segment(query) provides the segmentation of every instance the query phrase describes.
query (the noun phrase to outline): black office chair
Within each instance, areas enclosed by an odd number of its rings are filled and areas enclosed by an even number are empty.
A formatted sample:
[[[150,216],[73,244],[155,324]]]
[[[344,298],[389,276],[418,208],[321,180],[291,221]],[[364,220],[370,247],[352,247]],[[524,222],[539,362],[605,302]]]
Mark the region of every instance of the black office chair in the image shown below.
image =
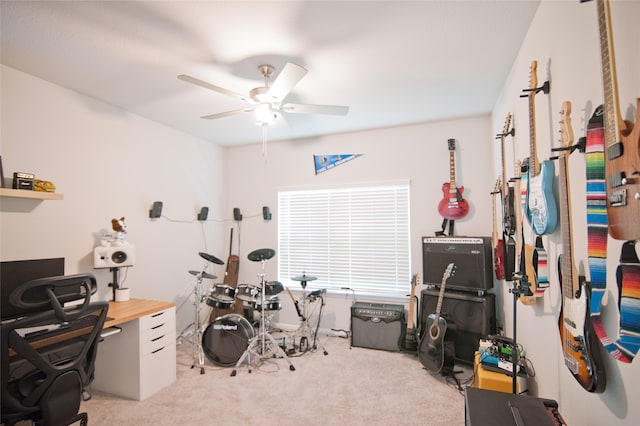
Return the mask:
[[[96,291],[96,278],[91,274],[74,275],[36,279],[20,285],[10,296],[10,302],[15,306],[24,310],[27,314],[16,319],[5,320],[0,323],[1,339],[1,418],[3,424],[13,425],[19,421],[30,420],[37,425],[68,425],[80,421],[83,426],[87,424],[87,414],[79,411],[85,387],[93,380],[95,359],[101,331],[106,318],[109,302],[90,302],[91,295]],[[62,307],[68,301],[83,301],[71,306]],[[53,338],[64,333],[63,342]]]

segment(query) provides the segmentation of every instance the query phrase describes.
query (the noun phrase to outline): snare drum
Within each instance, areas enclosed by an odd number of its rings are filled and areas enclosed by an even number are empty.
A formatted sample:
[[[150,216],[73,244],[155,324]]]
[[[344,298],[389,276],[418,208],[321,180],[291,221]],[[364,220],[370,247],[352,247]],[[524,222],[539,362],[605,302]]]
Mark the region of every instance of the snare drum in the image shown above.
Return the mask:
[[[273,296],[268,299],[265,300],[264,305],[264,311],[269,311],[280,310],[282,309],[282,305],[280,302],[280,298],[277,296]],[[258,305],[257,309],[262,311],[262,306]]]
[[[215,364],[226,367],[235,365],[248,347],[250,339],[254,337],[255,332],[249,321],[242,316],[237,314],[228,314],[218,318],[207,326],[202,338],[202,344],[205,355],[209,360]]]
[[[261,293],[261,290],[259,286],[248,284],[241,284],[236,287],[236,298],[245,302],[254,303],[258,300]]]
[[[207,294],[206,304],[214,308],[223,309],[229,309],[233,308],[234,304],[234,298],[236,290],[232,287],[225,284],[217,284],[208,290],[208,296]]]

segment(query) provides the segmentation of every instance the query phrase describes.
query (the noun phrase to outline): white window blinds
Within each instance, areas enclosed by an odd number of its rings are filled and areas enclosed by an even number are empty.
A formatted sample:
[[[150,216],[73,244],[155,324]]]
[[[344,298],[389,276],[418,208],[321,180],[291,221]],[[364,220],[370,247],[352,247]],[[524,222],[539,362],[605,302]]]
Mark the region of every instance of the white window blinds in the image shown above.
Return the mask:
[[[404,296],[410,287],[411,278],[410,251],[409,184],[404,184],[290,191],[278,192],[278,278],[287,285],[294,285],[290,278],[305,273],[319,279],[308,284],[314,288],[325,288],[329,290],[352,289],[358,294]]]

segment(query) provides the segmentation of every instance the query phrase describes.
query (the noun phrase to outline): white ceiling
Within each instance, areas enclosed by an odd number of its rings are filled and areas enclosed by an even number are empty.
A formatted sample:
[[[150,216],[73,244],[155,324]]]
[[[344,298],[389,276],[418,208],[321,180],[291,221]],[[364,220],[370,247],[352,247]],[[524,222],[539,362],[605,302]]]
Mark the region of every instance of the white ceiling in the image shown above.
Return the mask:
[[[261,142],[262,134],[249,113],[205,121],[200,116],[246,107],[242,101],[176,79],[178,74],[187,74],[242,94],[264,83],[256,68],[265,62],[276,66],[276,75],[288,61],[304,66],[309,71],[284,101],[300,103],[350,105],[348,116],[288,115],[268,128],[269,140],[290,139],[432,121],[490,113],[541,0],[402,1],[1,1],[1,62],[6,65],[210,141],[227,146]]]

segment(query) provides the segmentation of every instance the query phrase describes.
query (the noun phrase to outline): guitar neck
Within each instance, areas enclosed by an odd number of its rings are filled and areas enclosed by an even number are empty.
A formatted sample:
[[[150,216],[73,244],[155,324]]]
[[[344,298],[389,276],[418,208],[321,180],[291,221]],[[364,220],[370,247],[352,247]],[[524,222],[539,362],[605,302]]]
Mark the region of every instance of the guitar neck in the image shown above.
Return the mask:
[[[624,128],[624,122],[619,110],[619,101],[617,84],[615,59],[609,2],[604,0],[597,0],[597,10],[599,26],[602,71],[604,87],[605,109],[604,119],[605,137],[605,147],[610,148],[618,142],[619,129]]]
[[[572,229],[571,220],[571,212],[570,195],[568,177],[568,151],[564,151],[559,160],[559,192],[560,208],[559,210],[562,233],[562,255],[560,267],[562,274],[562,287],[563,297],[573,299],[579,288],[579,282],[573,259]],[[569,146],[573,140],[569,113],[570,113],[570,102],[563,103],[562,117],[563,139],[567,140],[564,146]]]
[[[439,297],[436,308],[435,316],[436,318],[440,317],[441,310],[445,291],[446,279],[444,279],[441,284],[440,290],[439,293]]]
[[[540,171],[540,167],[537,155],[536,138],[536,131],[535,108],[535,91],[530,92],[528,98],[530,130],[529,128],[530,140],[530,155],[528,159],[529,164],[528,168],[528,172],[530,176],[537,176]]]
[[[455,173],[455,155],[453,150],[449,151],[449,157],[450,155],[449,163],[450,181],[449,192],[456,192]]]

